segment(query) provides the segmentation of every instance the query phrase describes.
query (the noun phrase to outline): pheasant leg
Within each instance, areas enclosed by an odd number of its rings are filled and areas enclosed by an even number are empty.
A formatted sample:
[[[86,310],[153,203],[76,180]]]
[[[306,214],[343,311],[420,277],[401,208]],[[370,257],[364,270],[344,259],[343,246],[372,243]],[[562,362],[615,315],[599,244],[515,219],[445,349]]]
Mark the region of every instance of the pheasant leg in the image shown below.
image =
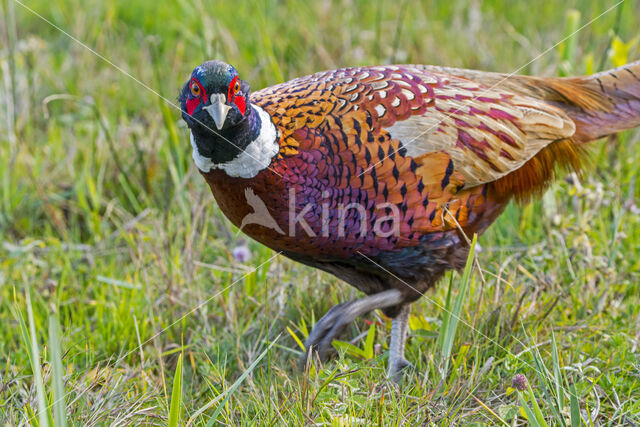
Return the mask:
[[[397,316],[392,319],[391,335],[390,340],[388,362],[388,377],[398,383],[402,378],[402,370],[411,365],[404,357],[405,345],[407,334],[409,317],[411,310],[410,304],[406,304],[402,308]]]
[[[333,339],[350,323],[358,317],[374,310],[400,304],[402,301],[402,294],[396,289],[391,289],[363,298],[334,306],[317,322],[305,343],[306,354],[305,359],[312,352],[317,352],[321,360],[325,360],[330,352]]]

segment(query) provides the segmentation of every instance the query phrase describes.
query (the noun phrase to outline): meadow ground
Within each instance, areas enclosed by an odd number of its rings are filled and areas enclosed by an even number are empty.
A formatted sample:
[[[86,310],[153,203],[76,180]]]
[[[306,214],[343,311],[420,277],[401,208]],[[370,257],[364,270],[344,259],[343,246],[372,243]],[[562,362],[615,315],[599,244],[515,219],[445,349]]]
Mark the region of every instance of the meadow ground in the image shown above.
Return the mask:
[[[340,357],[304,376],[296,370],[301,345],[312,324],[334,304],[357,297],[357,292],[332,277],[287,260],[255,242],[248,242],[252,260],[242,264],[231,257],[243,237],[221,214],[191,160],[187,133],[172,102],[192,68],[208,58],[226,59],[255,89],[326,68],[397,62],[412,62],[544,75],[583,74],[640,58],[640,2],[602,0],[550,2],[500,0],[396,1],[198,1],[1,0],[0,29],[0,424],[64,425],[153,424],[247,424],[396,425],[417,423],[480,425],[636,425],[640,423],[640,184],[640,131],[631,131],[594,144],[592,161],[583,178],[569,177],[552,186],[542,199],[523,208],[513,204],[479,241],[476,268],[469,279],[453,273],[414,306],[407,356],[416,369],[399,389],[386,382],[384,371],[390,322],[378,312],[356,322],[336,344]],[[511,385],[517,373],[526,376],[530,387],[518,392]],[[37,16],[36,12],[95,51],[101,58]]]

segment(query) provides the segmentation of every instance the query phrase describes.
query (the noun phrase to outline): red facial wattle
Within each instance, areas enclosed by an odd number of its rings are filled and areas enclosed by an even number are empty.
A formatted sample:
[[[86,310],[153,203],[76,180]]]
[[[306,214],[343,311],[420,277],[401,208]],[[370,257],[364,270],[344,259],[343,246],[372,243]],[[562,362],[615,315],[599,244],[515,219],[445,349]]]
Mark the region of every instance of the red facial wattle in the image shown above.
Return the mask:
[[[192,116],[196,108],[201,102],[200,98],[190,98],[186,100],[186,105],[187,113]]]
[[[228,92],[228,97],[229,103],[234,103],[238,108],[241,114],[244,115],[246,110],[246,101],[244,96],[238,94],[235,90],[236,85],[238,81],[238,76],[235,76],[231,81],[229,85]]]
[[[186,107],[188,115],[193,115],[196,108],[202,103],[206,103],[208,98],[205,90],[201,83],[195,78],[192,78],[191,82],[189,83],[190,87],[190,93],[186,101]],[[194,84],[198,86],[199,92],[196,96],[194,94],[191,88]]]
[[[234,102],[237,106],[239,109],[241,114],[244,115],[246,110],[246,102],[244,97],[240,96],[235,96],[234,98]]]

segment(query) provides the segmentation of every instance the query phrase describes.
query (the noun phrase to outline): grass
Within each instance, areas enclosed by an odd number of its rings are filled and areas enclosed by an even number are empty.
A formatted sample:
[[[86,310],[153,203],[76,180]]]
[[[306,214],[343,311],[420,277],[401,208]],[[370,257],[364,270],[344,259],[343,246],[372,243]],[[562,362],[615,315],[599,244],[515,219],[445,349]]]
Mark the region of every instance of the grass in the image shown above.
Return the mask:
[[[252,260],[245,265],[234,261],[230,253],[242,238],[217,209],[208,189],[192,164],[186,131],[173,107],[14,1],[3,0],[0,29],[0,293],[0,424],[47,425],[170,424],[174,425],[263,424],[392,425],[416,423],[482,425],[627,425],[640,422],[640,291],[640,214],[639,209],[640,133],[632,130],[593,145],[592,165],[581,180],[571,176],[552,186],[542,199],[524,207],[510,205],[494,226],[478,240],[476,267],[468,282],[455,273],[414,306],[406,357],[417,367],[399,390],[386,383],[384,370],[390,323],[377,312],[357,321],[338,344],[339,358],[302,376],[296,368],[300,346],[314,322],[336,303],[358,297],[357,292],[332,277],[290,261],[251,241]],[[417,3],[353,0],[313,2],[279,1],[123,1],[33,0],[27,5],[172,102],[192,67],[213,56],[232,62],[254,89],[329,67],[392,62],[413,62],[548,75],[591,72],[640,57],[638,3],[631,0],[600,17],[615,2],[599,0],[558,2],[448,0]],[[511,384],[516,373],[526,375],[528,387],[517,391]],[[553,45],[594,18],[590,24],[565,43]],[[457,308],[460,318],[452,323],[447,312]]]

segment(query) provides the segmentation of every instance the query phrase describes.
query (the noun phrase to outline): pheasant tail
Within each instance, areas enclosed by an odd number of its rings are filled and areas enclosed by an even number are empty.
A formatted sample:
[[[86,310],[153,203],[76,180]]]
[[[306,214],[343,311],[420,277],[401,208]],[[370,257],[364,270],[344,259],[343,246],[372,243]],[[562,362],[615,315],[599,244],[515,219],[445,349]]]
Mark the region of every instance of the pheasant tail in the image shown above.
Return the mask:
[[[480,80],[486,84],[507,87],[514,92],[540,99],[561,109],[575,124],[575,132],[571,137],[559,139],[543,148],[536,156],[510,174],[494,182],[493,187],[497,194],[510,195],[521,201],[526,201],[532,196],[539,195],[556,176],[559,170],[574,170],[580,172],[583,160],[587,152],[584,143],[628,129],[640,126],[640,61],[589,76],[561,78],[518,76],[507,76],[502,74],[470,72],[464,76]]]
[[[631,128],[640,126],[640,61],[614,69],[585,77],[578,77],[552,80],[550,86],[551,90],[555,91],[565,105],[565,110],[576,124],[576,133],[574,137],[577,141],[586,142]]]

